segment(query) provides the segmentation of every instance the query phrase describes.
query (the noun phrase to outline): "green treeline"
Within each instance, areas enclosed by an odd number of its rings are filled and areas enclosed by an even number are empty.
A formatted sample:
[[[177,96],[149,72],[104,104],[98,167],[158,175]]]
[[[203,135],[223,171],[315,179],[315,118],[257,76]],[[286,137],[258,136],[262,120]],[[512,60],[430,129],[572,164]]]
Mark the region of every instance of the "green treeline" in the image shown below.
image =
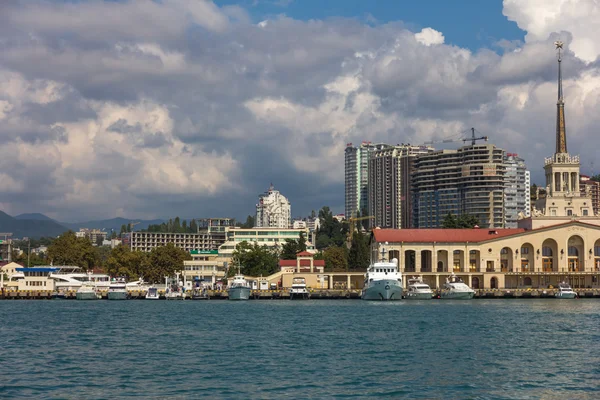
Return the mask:
[[[48,244],[47,253],[38,255],[32,253],[29,258],[25,252],[19,255],[13,252],[12,257],[14,261],[26,266],[47,265],[51,264],[57,266],[62,265],[77,266],[86,271],[96,268],[101,268],[108,274],[112,276],[122,276],[134,281],[141,278],[150,283],[159,283],[163,281],[165,276],[172,276],[176,271],[180,271],[183,267],[183,261],[192,259],[190,254],[170,243],[165,246],[158,247],[147,253],[136,251],[131,251],[129,247],[121,244],[112,249],[108,246],[94,246],[89,238],[82,237],[78,239],[73,231],[68,231]],[[20,241],[19,244],[27,249],[27,241]]]

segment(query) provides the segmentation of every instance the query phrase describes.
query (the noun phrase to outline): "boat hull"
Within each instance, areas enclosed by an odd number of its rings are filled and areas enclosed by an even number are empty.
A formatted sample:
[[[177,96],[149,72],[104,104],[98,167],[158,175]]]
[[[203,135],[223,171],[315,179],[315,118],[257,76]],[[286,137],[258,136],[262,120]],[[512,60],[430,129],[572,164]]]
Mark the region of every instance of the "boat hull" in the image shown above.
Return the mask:
[[[97,294],[94,292],[77,292],[76,295],[76,299],[79,300],[97,300]]]
[[[371,282],[368,288],[363,289],[361,297],[363,300],[386,301],[394,301],[402,299],[402,294],[403,288],[399,285],[397,281],[385,280]]]
[[[457,300],[468,300],[473,298],[475,293],[473,292],[464,292],[448,291],[446,290],[441,292],[440,298],[442,299]]]
[[[411,292],[407,292],[405,296],[405,299],[410,300],[431,300],[433,297],[433,293],[427,293]]]
[[[310,298],[310,293],[307,291],[297,290],[299,291],[290,291],[290,299],[293,300],[305,300]]]
[[[126,300],[127,298],[127,292],[125,291],[109,291],[108,294],[108,300]]]
[[[559,299],[572,299],[576,298],[576,293],[572,292],[574,293],[557,293],[555,297]]]
[[[231,300],[248,300],[250,297],[251,290],[247,287],[235,287],[228,290],[228,299]]]

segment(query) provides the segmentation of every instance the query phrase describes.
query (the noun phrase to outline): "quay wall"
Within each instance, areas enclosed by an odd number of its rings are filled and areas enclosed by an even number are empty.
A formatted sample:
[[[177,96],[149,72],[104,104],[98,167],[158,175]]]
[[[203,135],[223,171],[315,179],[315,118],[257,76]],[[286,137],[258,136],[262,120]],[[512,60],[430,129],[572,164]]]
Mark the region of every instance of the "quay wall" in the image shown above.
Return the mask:
[[[523,299],[532,298],[555,298],[556,289],[481,289],[476,291],[475,299],[502,299],[519,298]],[[57,293],[53,291],[35,290],[5,290],[0,295],[0,300],[6,300],[57,299]],[[310,295],[311,299],[360,299],[361,291],[354,289],[350,290],[318,289],[310,289]],[[290,299],[288,290],[251,290],[250,300]],[[228,295],[227,290],[208,290],[205,300],[224,300],[228,299]],[[574,289],[578,294],[579,298],[600,298],[600,289]],[[145,299],[146,291],[144,290],[128,291],[128,299],[133,300],[140,299]],[[76,291],[69,291],[64,294],[64,300],[76,299]],[[99,299],[107,299],[108,292],[104,291],[99,293]],[[160,299],[165,299],[165,294],[164,290],[159,290]],[[438,298],[439,291],[434,290],[434,299]],[[188,296],[185,300],[191,300],[191,293],[187,292]]]

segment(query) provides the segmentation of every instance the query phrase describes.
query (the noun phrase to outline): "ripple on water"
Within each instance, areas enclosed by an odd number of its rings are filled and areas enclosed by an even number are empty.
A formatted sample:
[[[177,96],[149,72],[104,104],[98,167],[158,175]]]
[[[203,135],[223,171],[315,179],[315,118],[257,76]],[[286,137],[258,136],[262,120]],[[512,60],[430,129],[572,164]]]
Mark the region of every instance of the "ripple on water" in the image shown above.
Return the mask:
[[[241,398],[324,397],[497,398],[593,398],[600,374],[599,335],[597,328],[600,321],[597,301],[582,299],[574,302],[545,300],[392,302],[388,303],[349,301],[152,302],[0,301],[0,343],[5,364],[0,391],[1,398],[110,398],[117,397],[178,398],[201,397]]]

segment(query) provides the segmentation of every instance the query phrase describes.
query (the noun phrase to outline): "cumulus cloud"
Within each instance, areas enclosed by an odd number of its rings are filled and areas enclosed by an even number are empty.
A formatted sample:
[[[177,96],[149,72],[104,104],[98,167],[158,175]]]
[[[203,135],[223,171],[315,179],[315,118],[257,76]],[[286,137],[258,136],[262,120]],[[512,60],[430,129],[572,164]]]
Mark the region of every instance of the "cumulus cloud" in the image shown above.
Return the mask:
[[[527,32],[526,41],[531,42],[546,40],[553,32],[569,32],[573,38],[569,47],[576,56],[582,60],[589,62],[595,61],[600,54],[600,43],[597,39],[600,34],[600,3],[596,0],[531,0],[526,2],[519,0],[504,0],[503,14],[516,23],[520,28]]]
[[[578,46],[595,29],[594,8],[580,16],[572,12],[572,23],[557,32],[550,14],[545,22],[532,19],[546,4],[505,1],[504,13],[529,32],[525,43],[502,44],[502,55],[487,49],[474,51],[445,43],[443,34],[430,27],[413,33],[400,22],[366,25],[355,19],[341,19],[300,21],[281,15],[257,24],[239,7],[218,7],[210,1],[179,0],[166,2],[126,1],[52,2],[38,0],[4,5],[0,18],[0,139],[0,178],[6,187],[0,193],[0,205],[9,213],[41,211],[62,221],[125,216],[130,218],[228,216],[243,218],[252,211],[257,197],[272,181],[292,202],[294,215],[302,215],[326,205],[343,210],[343,150],[347,142],[373,141],[414,144],[461,135],[473,126],[497,145],[524,157],[532,170],[533,181],[543,185],[542,158],[553,153],[556,91],[556,61],[552,44],[558,37],[566,42],[563,66],[569,150],[591,161],[596,157],[592,147],[583,144],[594,140],[600,119],[596,112],[600,101],[600,72],[591,50]]]
[[[416,40],[420,43],[426,46],[436,45],[443,44],[445,39],[442,33],[432,28],[428,27],[423,29],[419,32],[414,35]]]

